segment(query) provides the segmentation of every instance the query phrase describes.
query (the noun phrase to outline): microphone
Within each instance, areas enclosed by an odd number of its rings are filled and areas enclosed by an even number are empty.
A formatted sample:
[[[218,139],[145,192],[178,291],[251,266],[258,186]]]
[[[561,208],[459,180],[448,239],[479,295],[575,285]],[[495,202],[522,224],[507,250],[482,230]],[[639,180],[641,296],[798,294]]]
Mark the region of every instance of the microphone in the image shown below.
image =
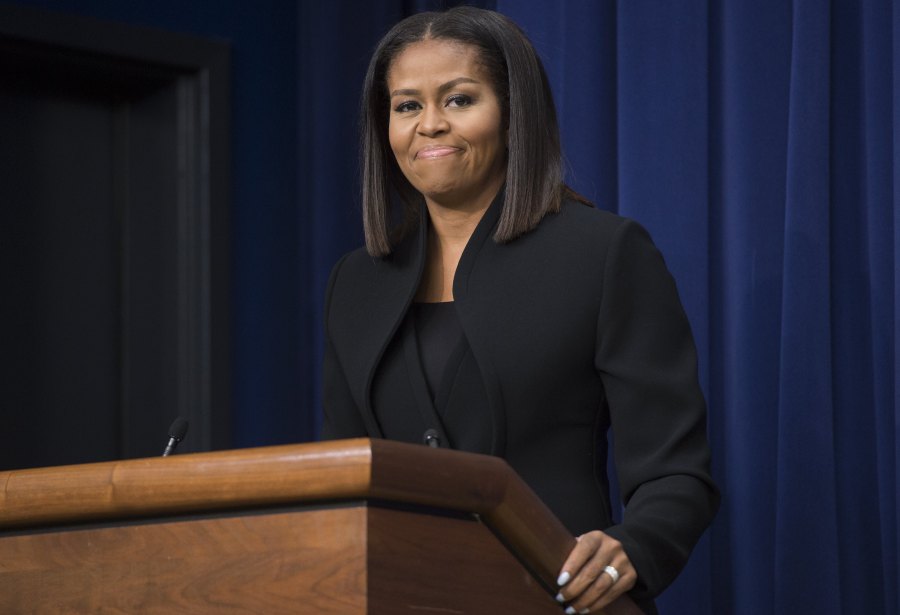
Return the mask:
[[[433,429],[427,429],[424,434],[423,439],[424,443],[433,448],[440,448],[440,438],[437,430]]]
[[[162,455],[163,456],[168,456],[172,454],[174,450],[184,437],[190,423],[184,418],[180,416],[174,420],[169,429],[169,440]]]

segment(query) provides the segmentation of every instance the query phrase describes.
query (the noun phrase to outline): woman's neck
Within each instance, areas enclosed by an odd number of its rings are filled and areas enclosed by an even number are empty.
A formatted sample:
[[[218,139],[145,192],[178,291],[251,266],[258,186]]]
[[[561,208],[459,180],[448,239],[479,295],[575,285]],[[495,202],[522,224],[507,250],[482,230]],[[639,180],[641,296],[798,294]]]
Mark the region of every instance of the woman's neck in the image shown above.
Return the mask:
[[[422,278],[415,300],[422,302],[441,302],[453,300],[453,281],[460,258],[474,231],[490,204],[468,210],[456,208],[446,208],[427,200],[430,223],[427,239],[426,260]]]

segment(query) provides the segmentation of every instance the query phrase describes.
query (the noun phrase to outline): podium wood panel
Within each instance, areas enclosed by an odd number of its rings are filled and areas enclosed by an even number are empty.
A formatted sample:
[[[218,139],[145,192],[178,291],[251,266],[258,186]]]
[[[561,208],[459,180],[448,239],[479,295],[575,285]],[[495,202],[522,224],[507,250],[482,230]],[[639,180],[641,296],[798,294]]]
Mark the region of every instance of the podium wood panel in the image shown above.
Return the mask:
[[[365,613],[365,509],[349,509],[323,510],[89,528],[59,533],[40,533],[9,537],[1,540],[3,559],[0,563],[4,587],[13,590],[0,592],[0,613],[308,613]],[[11,561],[17,562],[16,570],[5,570]]]
[[[148,612],[172,609],[179,612],[409,613],[560,612],[551,596],[558,571],[575,539],[504,461],[499,458],[376,440],[358,439],[0,473],[0,584],[11,591],[0,592],[0,612]],[[626,615],[640,611],[625,598],[607,609],[608,615]]]

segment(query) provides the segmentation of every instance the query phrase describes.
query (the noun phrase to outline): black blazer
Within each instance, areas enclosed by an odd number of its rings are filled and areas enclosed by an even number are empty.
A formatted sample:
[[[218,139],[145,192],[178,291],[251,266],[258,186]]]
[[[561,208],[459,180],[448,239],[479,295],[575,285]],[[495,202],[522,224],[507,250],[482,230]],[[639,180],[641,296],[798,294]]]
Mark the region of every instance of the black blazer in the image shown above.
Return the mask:
[[[474,449],[504,457],[575,535],[600,528],[621,541],[640,578],[632,595],[641,602],[659,593],[675,578],[718,507],[718,493],[710,475],[705,403],[698,384],[696,350],[673,280],[648,234],[634,221],[573,202],[565,202],[560,213],[548,215],[535,230],[505,245],[491,239],[502,205],[502,192],[481,220],[460,259],[453,285],[455,307],[470,348],[472,370],[463,370],[446,401],[444,425],[431,424],[428,413],[417,411],[415,393],[400,386],[373,394],[375,375],[397,339],[423,271],[427,223],[423,214],[418,227],[385,259],[374,259],[361,249],[346,255],[333,269],[327,291],[323,438],[390,437],[421,443],[426,429],[445,428],[444,441],[475,442]],[[607,429],[612,427],[616,467],[625,506],[623,522],[613,526],[606,473]],[[478,417],[468,405],[474,387],[488,405]],[[491,432],[466,439],[471,429]]]

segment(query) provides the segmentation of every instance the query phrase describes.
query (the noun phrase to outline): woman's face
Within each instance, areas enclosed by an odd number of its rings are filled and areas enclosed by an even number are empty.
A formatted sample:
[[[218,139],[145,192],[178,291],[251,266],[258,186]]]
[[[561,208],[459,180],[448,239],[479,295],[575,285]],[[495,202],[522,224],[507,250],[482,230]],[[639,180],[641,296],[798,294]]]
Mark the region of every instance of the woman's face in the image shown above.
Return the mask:
[[[387,83],[390,99],[389,140],[398,165],[409,182],[431,202],[451,207],[486,207],[499,190],[505,178],[506,166],[506,131],[503,125],[501,106],[487,72],[478,62],[478,49],[455,41],[432,39],[410,44],[394,59],[387,72]]]

